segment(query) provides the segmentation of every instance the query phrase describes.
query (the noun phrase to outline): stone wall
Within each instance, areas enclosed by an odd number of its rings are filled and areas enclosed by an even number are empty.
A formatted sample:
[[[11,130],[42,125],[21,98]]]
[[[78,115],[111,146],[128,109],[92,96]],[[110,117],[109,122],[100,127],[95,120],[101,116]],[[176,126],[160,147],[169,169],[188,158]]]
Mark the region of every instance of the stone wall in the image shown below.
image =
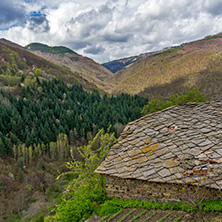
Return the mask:
[[[178,184],[151,182],[135,179],[124,179],[116,177],[110,176],[106,176],[106,185],[107,189],[106,192],[108,197],[115,197],[123,199],[153,200],[161,202],[172,201],[176,201],[187,200],[187,197],[190,197],[194,199],[200,199],[203,195],[207,199],[218,199],[217,195],[219,191],[216,189],[209,188],[198,186],[194,186],[190,185],[185,187],[185,190],[182,185]]]

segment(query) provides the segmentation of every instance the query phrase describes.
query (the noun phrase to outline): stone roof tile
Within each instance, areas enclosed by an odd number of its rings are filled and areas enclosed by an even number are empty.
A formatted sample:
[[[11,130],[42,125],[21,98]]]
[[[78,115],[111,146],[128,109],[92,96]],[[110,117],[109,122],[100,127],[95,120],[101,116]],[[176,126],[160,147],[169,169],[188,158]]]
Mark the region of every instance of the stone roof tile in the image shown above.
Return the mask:
[[[104,162],[97,168],[96,172],[124,178],[132,178],[157,182],[178,183],[191,182],[197,185],[201,181],[204,185],[219,189],[222,188],[222,102],[209,102],[211,103],[190,104],[174,106],[158,112],[150,114],[132,122],[128,123],[120,137],[119,142],[111,148]]]

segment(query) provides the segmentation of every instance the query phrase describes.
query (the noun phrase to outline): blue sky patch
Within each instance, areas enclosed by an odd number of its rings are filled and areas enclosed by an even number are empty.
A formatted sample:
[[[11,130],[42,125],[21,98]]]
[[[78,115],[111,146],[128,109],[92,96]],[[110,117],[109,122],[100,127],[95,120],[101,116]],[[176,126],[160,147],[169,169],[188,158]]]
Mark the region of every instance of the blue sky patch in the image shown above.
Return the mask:
[[[40,11],[36,12],[38,11],[34,11],[30,13],[30,16],[33,17],[38,17],[47,16],[45,14]]]

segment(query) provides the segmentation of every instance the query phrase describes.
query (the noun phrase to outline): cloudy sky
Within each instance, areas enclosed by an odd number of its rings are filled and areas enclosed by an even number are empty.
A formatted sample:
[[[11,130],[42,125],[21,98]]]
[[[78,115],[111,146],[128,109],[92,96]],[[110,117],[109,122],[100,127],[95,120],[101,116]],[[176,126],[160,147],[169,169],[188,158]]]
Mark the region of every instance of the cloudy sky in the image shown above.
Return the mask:
[[[222,0],[22,0],[0,0],[0,38],[5,38],[24,46],[32,42],[39,42],[47,44],[51,46],[60,45],[66,46],[81,54],[91,58],[100,63],[105,62],[146,52],[158,50],[167,47],[218,33],[222,31]]]

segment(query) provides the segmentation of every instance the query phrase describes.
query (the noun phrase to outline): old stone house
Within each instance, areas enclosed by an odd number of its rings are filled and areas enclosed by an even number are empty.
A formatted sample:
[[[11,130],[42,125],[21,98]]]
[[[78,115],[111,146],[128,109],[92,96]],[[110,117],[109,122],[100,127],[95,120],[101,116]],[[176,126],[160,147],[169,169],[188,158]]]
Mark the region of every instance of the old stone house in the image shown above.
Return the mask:
[[[203,194],[208,198],[218,198],[217,194],[221,194],[222,182],[222,102],[204,103],[180,105],[168,108],[162,111],[147,115],[135,121],[129,123],[125,128],[119,139],[119,142],[110,149],[106,158],[97,169],[96,172],[106,175],[107,196],[114,197],[132,199],[159,199],[159,201],[174,200],[184,199],[188,195],[198,198],[197,195]]]

